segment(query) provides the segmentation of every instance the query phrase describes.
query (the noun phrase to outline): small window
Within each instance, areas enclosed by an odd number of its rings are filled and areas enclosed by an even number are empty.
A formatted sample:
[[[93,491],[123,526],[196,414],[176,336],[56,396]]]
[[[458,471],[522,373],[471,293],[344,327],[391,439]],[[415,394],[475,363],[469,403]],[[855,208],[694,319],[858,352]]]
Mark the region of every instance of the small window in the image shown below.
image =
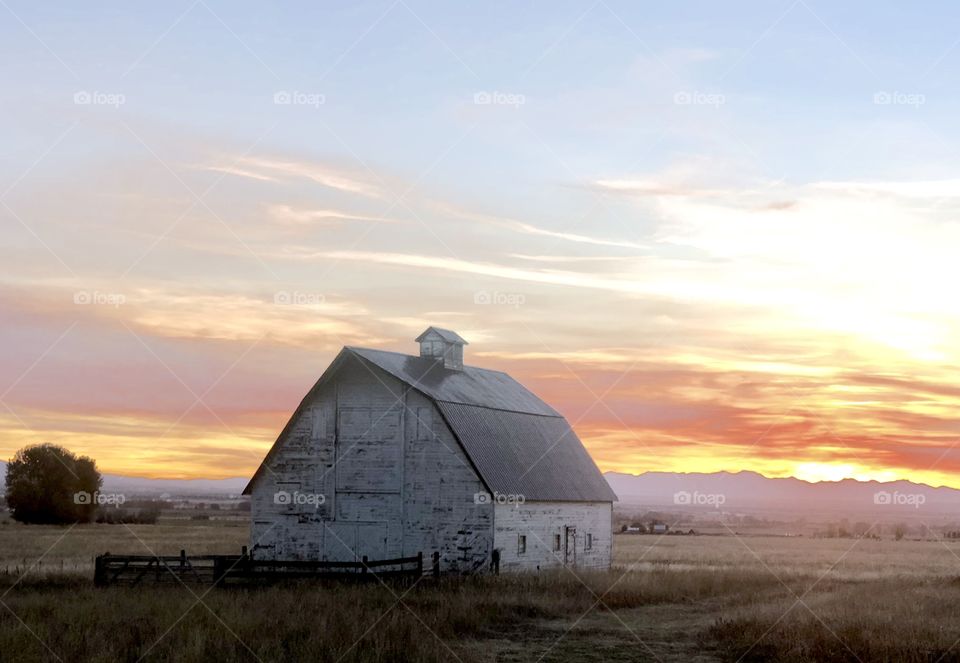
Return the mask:
[[[553,538],[553,551],[561,551],[561,534],[555,534]]]
[[[518,554],[524,554],[526,551],[526,535],[519,535],[518,540]]]
[[[586,534],[585,543],[585,550],[591,550],[593,546],[593,540],[591,532]]]

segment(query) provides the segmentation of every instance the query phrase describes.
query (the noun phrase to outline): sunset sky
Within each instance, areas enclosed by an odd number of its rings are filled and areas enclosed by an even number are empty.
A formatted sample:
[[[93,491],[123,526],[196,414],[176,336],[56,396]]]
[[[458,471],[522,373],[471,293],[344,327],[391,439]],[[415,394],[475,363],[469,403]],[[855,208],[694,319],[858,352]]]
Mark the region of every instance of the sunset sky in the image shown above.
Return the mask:
[[[746,471],[816,480],[901,478],[960,487],[960,161],[960,38],[957,8],[936,2],[921,12],[903,3],[850,2],[520,3],[281,3],[179,1],[145,4],[1,1],[0,6],[0,260],[0,457],[32,442],[54,442],[94,457],[105,472],[161,477],[250,476],[299,401],[344,344],[416,353],[415,336],[430,323],[454,329],[468,340],[466,363],[507,371],[565,414],[603,471]]]

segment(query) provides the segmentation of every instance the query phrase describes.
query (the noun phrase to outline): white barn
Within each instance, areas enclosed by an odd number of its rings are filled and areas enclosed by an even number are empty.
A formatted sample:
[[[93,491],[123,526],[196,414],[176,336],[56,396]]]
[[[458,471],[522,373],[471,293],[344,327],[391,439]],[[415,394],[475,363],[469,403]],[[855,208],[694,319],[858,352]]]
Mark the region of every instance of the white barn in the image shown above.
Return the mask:
[[[452,331],[430,327],[415,340],[420,343],[420,356],[346,346],[304,398],[245,489],[252,502],[251,555],[256,559],[357,560],[365,556],[373,560],[439,553],[443,572],[468,573],[489,570],[494,548],[499,552],[501,570],[530,570],[564,565],[604,569],[610,566],[613,492],[563,416],[505,373],[463,365],[464,340]]]

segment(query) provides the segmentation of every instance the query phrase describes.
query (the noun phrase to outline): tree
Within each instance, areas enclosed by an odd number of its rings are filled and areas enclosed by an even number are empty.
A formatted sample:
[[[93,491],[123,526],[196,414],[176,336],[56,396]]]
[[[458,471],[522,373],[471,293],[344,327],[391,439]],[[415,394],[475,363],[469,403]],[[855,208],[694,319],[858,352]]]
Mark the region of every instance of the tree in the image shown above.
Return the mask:
[[[20,449],[8,464],[6,482],[6,499],[13,518],[24,523],[43,524],[59,524],[91,521],[97,508],[97,495],[103,481],[94,461],[86,456],[77,456],[64,448],[53,444],[40,444]]]

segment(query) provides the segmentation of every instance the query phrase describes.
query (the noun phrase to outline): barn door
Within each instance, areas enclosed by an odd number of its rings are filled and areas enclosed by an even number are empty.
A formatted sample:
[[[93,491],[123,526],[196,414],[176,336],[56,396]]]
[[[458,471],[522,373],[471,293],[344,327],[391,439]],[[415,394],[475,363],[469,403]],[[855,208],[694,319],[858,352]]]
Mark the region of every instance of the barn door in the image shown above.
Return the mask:
[[[565,527],[565,551],[564,555],[565,564],[569,566],[576,566],[576,528],[567,526],[569,527]]]

